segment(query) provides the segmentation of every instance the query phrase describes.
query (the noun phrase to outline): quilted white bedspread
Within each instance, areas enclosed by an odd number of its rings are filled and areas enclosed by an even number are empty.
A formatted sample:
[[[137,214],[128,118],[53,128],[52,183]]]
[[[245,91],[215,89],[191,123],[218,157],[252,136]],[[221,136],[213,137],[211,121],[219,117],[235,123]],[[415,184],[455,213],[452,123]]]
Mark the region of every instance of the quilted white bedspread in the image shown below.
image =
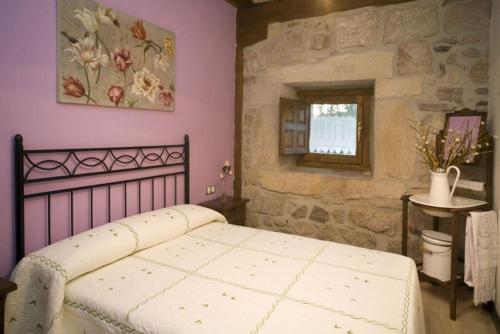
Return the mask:
[[[16,268],[13,277],[20,289],[7,297],[6,334],[47,333],[179,333],[215,333],[219,334],[260,333],[265,334],[288,333],[425,333],[419,285],[414,262],[408,258],[392,254],[285,234],[229,225],[221,215],[211,210],[193,205],[181,205],[134,216],[93,229],[40,250],[24,258]]]

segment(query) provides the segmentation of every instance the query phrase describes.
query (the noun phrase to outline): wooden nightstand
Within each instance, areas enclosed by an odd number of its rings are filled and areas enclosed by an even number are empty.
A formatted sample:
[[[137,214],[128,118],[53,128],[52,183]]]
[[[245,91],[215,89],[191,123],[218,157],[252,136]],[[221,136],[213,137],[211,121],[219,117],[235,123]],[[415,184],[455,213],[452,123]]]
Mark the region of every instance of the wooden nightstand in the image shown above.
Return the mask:
[[[231,224],[244,226],[246,218],[246,203],[250,200],[246,198],[237,198],[226,196],[226,201],[223,203],[221,203],[221,198],[219,197],[209,201],[201,203],[198,205],[212,209],[219,212],[226,217],[227,221]]]
[[[15,283],[8,280],[0,277],[0,334],[4,334],[4,323],[5,305],[5,301],[7,294],[17,289],[17,285]]]

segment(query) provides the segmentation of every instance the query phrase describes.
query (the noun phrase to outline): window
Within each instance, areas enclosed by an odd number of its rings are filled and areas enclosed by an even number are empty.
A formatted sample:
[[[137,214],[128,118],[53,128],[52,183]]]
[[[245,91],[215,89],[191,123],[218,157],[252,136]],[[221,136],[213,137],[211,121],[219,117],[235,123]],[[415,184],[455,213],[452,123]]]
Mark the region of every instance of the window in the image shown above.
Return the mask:
[[[370,104],[373,93],[372,89],[344,89],[340,90],[304,90],[298,92],[299,100],[281,98],[280,103],[280,155],[297,155],[297,165],[303,166],[344,169],[362,171],[370,171]]]

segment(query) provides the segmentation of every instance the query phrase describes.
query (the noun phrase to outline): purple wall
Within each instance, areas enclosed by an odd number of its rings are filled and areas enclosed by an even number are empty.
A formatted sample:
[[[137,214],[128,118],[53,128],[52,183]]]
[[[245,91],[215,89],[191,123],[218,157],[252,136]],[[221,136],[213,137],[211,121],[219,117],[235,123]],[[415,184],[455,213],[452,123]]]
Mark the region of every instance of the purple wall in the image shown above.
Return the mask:
[[[56,0],[17,0],[0,2],[0,74],[0,95],[1,99],[0,124],[0,276],[8,276],[14,264],[13,179],[13,161],[12,138],[16,133],[22,133],[27,148],[145,145],[182,142],[185,132],[191,137],[191,202],[196,203],[206,200],[205,185],[217,184],[219,167],[225,160],[233,160],[233,134],[235,9],[222,0],[99,0],[102,4],[118,9],[175,32],[177,45],[176,54],[176,111],[170,112],[122,109],[56,104]]]

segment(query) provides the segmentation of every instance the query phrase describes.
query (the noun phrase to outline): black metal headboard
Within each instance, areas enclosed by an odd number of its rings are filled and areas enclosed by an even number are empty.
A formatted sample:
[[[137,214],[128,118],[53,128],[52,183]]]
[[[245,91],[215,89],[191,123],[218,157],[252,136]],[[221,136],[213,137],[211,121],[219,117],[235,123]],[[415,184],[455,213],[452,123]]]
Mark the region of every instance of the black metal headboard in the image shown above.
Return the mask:
[[[70,198],[69,219],[71,237],[74,233],[74,192],[88,191],[90,195],[90,228],[94,227],[94,190],[98,188],[107,188],[107,221],[111,221],[111,187],[117,185],[123,185],[124,216],[127,216],[127,185],[131,183],[138,183],[138,211],[142,213],[141,202],[141,181],[151,180],[151,208],[155,209],[155,180],[161,179],[163,183],[163,207],[167,206],[167,178],[173,178],[174,204],[177,204],[177,176],[183,176],[184,184],[184,203],[189,203],[189,136],[185,134],[183,144],[151,146],[126,147],[86,148],[29,150],[25,150],[23,146],[23,137],[19,134],[14,137],[15,153],[15,191],[16,255],[18,262],[25,254],[25,200],[31,198],[46,198],[47,202],[46,231],[48,238],[48,244],[52,244],[51,205],[51,199],[54,194],[68,194]],[[57,186],[62,180],[80,178],[85,179],[110,174],[117,174],[112,182],[95,183],[66,187]],[[52,187],[48,190],[25,193],[26,186],[37,183]],[[154,169],[161,169],[160,173],[144,176],[136,176],[147,169],[154,173]],[[122,175],[134,173],[134,177],[125,179]]]

